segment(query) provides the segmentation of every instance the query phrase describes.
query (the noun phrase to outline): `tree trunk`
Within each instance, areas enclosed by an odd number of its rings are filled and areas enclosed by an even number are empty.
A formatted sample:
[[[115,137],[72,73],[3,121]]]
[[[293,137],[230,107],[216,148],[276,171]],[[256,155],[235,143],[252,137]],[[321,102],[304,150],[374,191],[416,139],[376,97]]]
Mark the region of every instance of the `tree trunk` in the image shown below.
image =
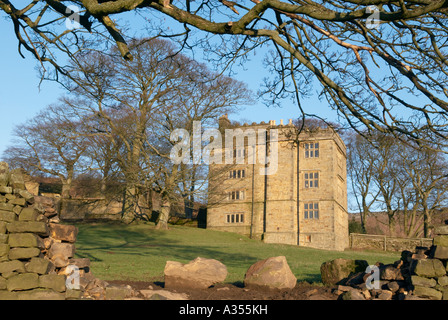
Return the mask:
[[[135,219],[135,215],[137,196],[137,189],[135,185],[131,183],[126,186],[125,191],[123,203],[122,216],[121,221],[127,224],[128,224],[134,221]]]
[[[174,165],[170,173],[166,176],[165,185],[165,191],[162,192],[162,200],[161,198],[162,203],[161,210],[156,227],[158,229],[168,229],[168,223],[170,215],[171,207],[171,200],[170,196],[174,193],[174,188],[177,175],[179,171],[179,165]]]
[[[106,200],[107,196],[106,198],[107,184],[107,180],[104,176],[101,180],[100,192],[101,196],[105,198]]]
[[[61,199],[69,199],[70,197],[71,181],[68,181],[66,180],[62,182]]]
[[[365,234],[367,233],[366,225],[366,221],[369,210],[369,208],[366,203],[365,198],[364,196],[362,199],[362,205],[363,209],[361,213],[360,211],[360,216],[362,233]]]
[[[170,215],[171,203],[169,199],[164,199],[161,207],[161,211],[156,225],[156,229],[164,229],[164,230],[168,229],[168,222]]]
[[[66,200],[71,198],[70,197],[70,192],[72,183],[73,175],[73,167],[67,169],[67,176],[68,177],[64,178],[61,177],[62,187],[61,194],[61,198],[59,204],[59,212],[62,214],[63,211],[65,211],[66,205]]]
[[[431,216],[427,206],[424,206],[423,211],[423,216],[424,214],[423,221],[423,225],[424,237],[427,238],[429,237],[429,231],[431,224]]]
[[[192,194],[188,194],[190,195],[184,195],[184,212],[187,219],[191,219],[193,218],[194,202],[194,195]],[[192,191],[193,193],[193,190]]]

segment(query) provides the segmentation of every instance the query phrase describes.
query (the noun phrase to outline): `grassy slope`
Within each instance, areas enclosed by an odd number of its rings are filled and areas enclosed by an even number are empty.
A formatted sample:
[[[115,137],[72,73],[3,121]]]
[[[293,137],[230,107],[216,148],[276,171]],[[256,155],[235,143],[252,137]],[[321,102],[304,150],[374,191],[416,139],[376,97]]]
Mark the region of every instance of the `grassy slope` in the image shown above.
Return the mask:
[[[323,262],[338,258],[366,259],[370,264],[377,262],[390,263],[400,258],[398,253],[344,251],[340,252],[312,249],[288,245],[268,244],[239,235],[231,233],[177,226],[171,226],[171,230],[155,230],[153,224],[125,225],[97,224],[78,224],[79,232],[76,244],[77,257],[86,257],[91,259],[91,269],[94,275],[105,280],[163,281],[163,272],[166,261],[170,260],[185,263],[197,257],[217,259],[226,265],[229,273],[226,282],[233,283],[243,281],[245,272],[256,261],[275,256],[286,256],[289,266],[299,281],[320,282],[320,267]]]

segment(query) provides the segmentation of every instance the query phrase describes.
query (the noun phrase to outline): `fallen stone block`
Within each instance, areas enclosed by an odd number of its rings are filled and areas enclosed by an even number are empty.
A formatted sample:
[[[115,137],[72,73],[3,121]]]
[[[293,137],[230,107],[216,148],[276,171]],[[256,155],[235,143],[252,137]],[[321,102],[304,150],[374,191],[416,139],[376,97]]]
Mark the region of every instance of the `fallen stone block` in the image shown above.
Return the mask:
[[[179,262],[171,261],[167,261],[164,271],[165,283],[165,288],[173,288],[185,286],[195,288],[207,288],[217,283],[224,281],[227,275],[227,270],[226,266],[217,260],[198,257],[186,264],[183,264]]]
[[[393,266],[394,265],[388,264],[390,265],[385,265],[380,267],[380,279],[383,280],[390,280],[394,281],[399,280],[404,280],[404,277],[402,273],[402,270]]]
[[[322,264],[320,269],[322,282],[326,285],[336,285],[347,278],[352,274],[361,272],[365,272],[369,265],[367,261],[363,260],[341,259],[335,259]]]
[[[45,211],[44,215],[48,218],[51,218],[57,215],[57,212],[55,208],[51,208],[47,207],[46,209],[45,207]]]
[[[49,227],[50,235],[53,238],[57,240],[66,241],[72,243],[76,242],[77,235],[78,233],[78,229],[76,226],[70,225],[64,225],[51,223]]]
[[[284,256],[280,256],[278,257],[273,257],[259,261],[252,265],[245,274],[244,283],[245,287],[257,286],[275,289],[291,289],[295,287],[297,283],[297,279],[292,272]]]
[[[69,258],[69,263],[76,266],[80,269],[85,268],[89,268],[90,266],[90,259],[88,258],[71,258],[70,260]]]
[[[68,266],[69,264],[69,258],[65,256],[59,255],[53,255],[51,258],[52,263],[53,263],[56,268],[63,268]]]
[[[48,255],[51,260],[54,257],[63,257],[67,259],[68,262],[68,259],[73,257],[75,253],[75,245],[71,243],[54,242],[51,246],[48,252]]]
[[[400,289],[400,285],[399,282],[395,281],[391,281],[393,282],[390,282],[386,285],[389,291],[390,290],[391,292],[395,292],[399,290]]]
[[[393,296],[393,295],[392,291],[388,290],[382,290],[380,294],[378,295],[378,299],[381,300],[391,300]]]
[[[342,300],[366,300],[365,296],[359,291],[355,289],[351,290],[350,290],[343,293],[341,297]]]
[[[105,288],[105,296],[106,300],[124,300],[125,298],[129,298],[133,296],[134,293],[132,287],[128,286],[109,286]]]

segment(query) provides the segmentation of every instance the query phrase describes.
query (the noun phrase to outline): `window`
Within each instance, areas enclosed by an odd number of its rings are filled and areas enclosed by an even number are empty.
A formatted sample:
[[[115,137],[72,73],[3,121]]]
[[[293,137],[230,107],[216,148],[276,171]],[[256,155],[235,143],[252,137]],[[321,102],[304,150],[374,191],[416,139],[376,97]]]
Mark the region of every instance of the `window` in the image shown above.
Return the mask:
[[[240,213],[235,213],[237,214],[228,214],[226,215],[226,219],[227,223],[244,223],[244,214]]]
[[[244,190],[236,190],[234,191],[229,191],[228,194],[228,199],[231,200],[244,200],[245,198],[245,194]]]
[[[307,219],[319,219],[319,207],[317,202],[310,202],[304,204],[304,218]]]
[[[319,186],[319,173],[317,172],[305,172],[304,175],[305,188],[318,188]]]
[[[239,170],[231,170],[230,172],[230,176],[228,176],[232,179],[237,179],[244,178],[245,176],[245,170],[243,169]]]
[[[233,154],[234,158],[244,158],[246,155],[246,150],[243,146],[242,148],[238,148],[233,150]]]
[[[304,143],[305,153],[305,158],[318,158],[319,156],[319,143]]]

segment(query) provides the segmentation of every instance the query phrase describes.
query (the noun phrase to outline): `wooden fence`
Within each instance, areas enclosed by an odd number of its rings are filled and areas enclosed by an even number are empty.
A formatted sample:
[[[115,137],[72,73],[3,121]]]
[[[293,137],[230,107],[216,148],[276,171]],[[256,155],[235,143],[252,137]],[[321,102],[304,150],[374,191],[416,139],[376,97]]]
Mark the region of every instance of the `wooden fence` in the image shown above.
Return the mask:
[[[393,237],[382,235],[372,235],[366,234],[350,233],[350,249],[361,249],[380,250],[398,252],[405,250],[414,250],[418,246],[430,247],[433,243],[433,238],[405,238]]]

